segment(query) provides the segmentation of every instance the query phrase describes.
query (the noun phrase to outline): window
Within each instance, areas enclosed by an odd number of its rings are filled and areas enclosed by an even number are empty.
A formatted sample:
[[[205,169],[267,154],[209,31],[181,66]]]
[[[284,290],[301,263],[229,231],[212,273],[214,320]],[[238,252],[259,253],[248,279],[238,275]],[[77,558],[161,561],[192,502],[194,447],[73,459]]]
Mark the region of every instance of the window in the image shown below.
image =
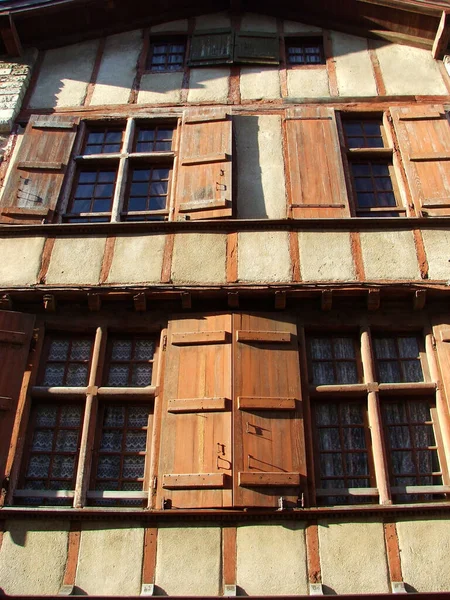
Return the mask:
[[[362,375],[359,361],[357,355],[358,351],[355,339],[350,337],[309,337],[312,382],[316,385],[344,383],[358,383],[361,379]]]
[[[300,37],[296,38],[285,38],[286,56],[286,63],[291,66],[320,65],[325,64],[325,59],[323,45],[323,39],[320,37]]]
[[[419,342],[418,338],[414,336],[378,336],[374,337],[374,344],[375,356],[379,381],[384,383],[419,382],[423,380]]]
[[[151,41],[147,64],[147,70],[154,72],[165,72],[182,71],[185,63],[186,41],[184,37],[169,37]]]
[[[236,32],[229,29],[216,29],[216,30],[197,32],[191,37],[189,57],[188,62],[189,66],[204,66],[218,64],[278,64],[280,60],[279,51],[279,36],[274,34],[259,32]]]

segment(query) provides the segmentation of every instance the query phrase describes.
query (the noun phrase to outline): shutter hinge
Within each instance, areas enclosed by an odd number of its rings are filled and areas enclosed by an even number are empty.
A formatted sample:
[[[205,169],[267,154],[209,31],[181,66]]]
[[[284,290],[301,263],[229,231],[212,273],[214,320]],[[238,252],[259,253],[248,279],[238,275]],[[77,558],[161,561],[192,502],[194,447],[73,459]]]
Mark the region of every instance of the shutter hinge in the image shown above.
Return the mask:
[[[156,475],[153,479],[152,485],[152,489],[156,489],[157,487],[157,478]]]
[[[436,339],[434,335],[435,334],[431,334],[431,343],[433,350],[436,350]]]
[[[390,112],[388,112],[387,117],[388,122],[392,125],[393,123],[393,118]]]
[[[162,351],[166,351],[167,347],[167,335],[165,335],[163,336]]]

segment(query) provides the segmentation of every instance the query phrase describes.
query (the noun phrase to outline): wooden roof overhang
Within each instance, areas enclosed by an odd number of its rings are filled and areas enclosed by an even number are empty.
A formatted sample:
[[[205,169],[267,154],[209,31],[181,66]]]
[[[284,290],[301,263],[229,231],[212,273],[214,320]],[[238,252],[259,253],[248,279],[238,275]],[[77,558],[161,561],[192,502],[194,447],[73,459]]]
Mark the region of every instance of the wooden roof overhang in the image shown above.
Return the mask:
[[[150,3],[144,0],[4,0],[0,6],[0,32],[1,36],[0,53],[5,52],[11,56],[20,54],[23,46],[35,46],[41,49],[60,46],[113,33],[152,25],[211,12],[211,3],[206,0],[156,0]],[[218,0],[214,5],[214,11],[230,10],[234,13],[247,12],[256,12],[358,35],[430,49],[435,57],[442,58],[449,43],[449,22],[450,0],[312,0],[279,0],[275,3],[270,0]]]

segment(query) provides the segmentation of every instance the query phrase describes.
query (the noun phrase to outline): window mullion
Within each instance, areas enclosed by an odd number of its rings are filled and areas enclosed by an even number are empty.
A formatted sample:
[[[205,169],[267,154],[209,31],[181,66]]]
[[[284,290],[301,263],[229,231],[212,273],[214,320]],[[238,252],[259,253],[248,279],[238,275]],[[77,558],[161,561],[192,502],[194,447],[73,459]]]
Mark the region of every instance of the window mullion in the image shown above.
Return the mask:
[[[131,118],[127,120],[127,123],[123,143],[123,150],[119,163],[111,213],[111,222],[116,222],[120,221],[120,213],[123,202],[124,192],[127,180],[128,170],[129,154],[132,150],[132,146],[135,128],[135,120]]]

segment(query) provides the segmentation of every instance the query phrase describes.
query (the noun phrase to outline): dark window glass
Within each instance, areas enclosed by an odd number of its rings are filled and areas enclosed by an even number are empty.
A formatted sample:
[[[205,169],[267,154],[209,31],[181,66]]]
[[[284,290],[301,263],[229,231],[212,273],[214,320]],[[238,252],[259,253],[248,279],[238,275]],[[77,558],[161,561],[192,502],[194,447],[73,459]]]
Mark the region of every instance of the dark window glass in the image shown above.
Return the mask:
[[[146,127],[139,127],[137,134],[135,148],[135,152],[158,152],[171,151],[172,145],[173,129],[164,124],[160,126]]]
[[[178,71],[183,69],[185,60],[185,51],[186,47],[185,40],[181,39],[169,39],[165,40],[159,40],[151,43],[147,68],[151,71]]]
[[[120,387],[130,386],[141,387],[151,385],[155,344],[154,339],[138,337],[112,339],[109,346],[109,361],[107,366],[105,386]]]
[[[91,358],[92,346],[92,340],[84,337],[55,337],[49,338],[46,342],[46,356],[39,380],[39,385],[51,387],[60,386],[75,387],[86,386],[88,382],[89,368]]]
[[[70,215],[65,220],[71,222],[105,222],[109,221],[112,207],[116,178],[116,170],[108,170],[103,168],[99,168],[94,170],[85,170],[79,171],[78,176],[69,211]],[[94,213],[108,213],[97,216]]]
[[[423,381],[423,373],[420,358],[420,350],[418,340],[416,336],[390,336],[382,337],[376,336],[373,340],[379,383],[399,383],[418,382]]]
[[[86,155],[110,153],[117,153],[121,151],[122,143],[123,131],[120,129],[103,128],[97,130],[89,131],[87,134],[85,145],[83,153]]]
[[[382,138],[382,124],[381,120],[344,120],[343,124],[346,140],[346,144],[348,148],[381,148],[385,146]]]
[[[166,210],[169,185],[170,168],[161,166],[151,165],[146,166],[134,167],[131,172],[131,178],[128,195],[125,208],[125,220],[143,220],[143,218],[152,220],[155,216],[134,215],[129,213],[138,212]]]
[[[318,37],[312,38],[296,38],[286,39],[286,56],[287,64],[295,66],[296,65],[304,65],[325,64],[322,38]]]
[[[316,337],[314,336],[309,338],[309,347],[311,371],[310,377],[312,385],[341,384],[349,384],[361,382],[361,376],[359,366],[359,358],[358,351],[355,339],[350,337]]]
[[[351,166],[358,209],[373,208],[395,207],[397,205],[390,174],[390,166],[388,162],[372,161],[365,161],[351,162]]]

